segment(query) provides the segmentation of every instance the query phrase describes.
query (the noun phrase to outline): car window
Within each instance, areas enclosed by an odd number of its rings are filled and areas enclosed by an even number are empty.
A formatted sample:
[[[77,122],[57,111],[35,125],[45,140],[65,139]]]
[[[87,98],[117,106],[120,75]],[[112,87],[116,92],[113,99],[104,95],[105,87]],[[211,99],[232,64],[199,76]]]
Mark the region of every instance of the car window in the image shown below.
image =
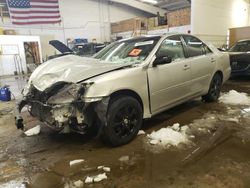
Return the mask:
[[[181,40],[182,39],[178,36],[171,36],[173,37],[169,37],[163,41],[156,55],[156,57],[161,57],[168,56],[172,58],[172,61],[185,58],[183,47]]]
[[[141,63],[146,59],[160,39],[162,37],[158,36],[153,36],[155,37],[139,37],[127,40],[122,40],[108,46],[95,55],[94,58],[101,60],[101,62],[106,63],[132,63],[136,64],[137,63]]]
[[[187,46],[187,49],[189,57],[201,56],[202,55],[206,54],[206,52],[204,48],[204,43],[202,41],[195,37],[191,36],[183,36],[183,38]]]
[[[76,54],[82,56],[80,55],[84,55],[93,54],[94,52],[92,48],[93,48],[93,45],[91,44],[86,44],[84,45],[77,45],[72,49]]]
[[[241,41],[237,42],[234,46],[229,49],[230,52],[246,52],[250,51],[250,41]]]
[[[203,46],[206,54],[213,53],[211,49],[205,44],[203,42]]]

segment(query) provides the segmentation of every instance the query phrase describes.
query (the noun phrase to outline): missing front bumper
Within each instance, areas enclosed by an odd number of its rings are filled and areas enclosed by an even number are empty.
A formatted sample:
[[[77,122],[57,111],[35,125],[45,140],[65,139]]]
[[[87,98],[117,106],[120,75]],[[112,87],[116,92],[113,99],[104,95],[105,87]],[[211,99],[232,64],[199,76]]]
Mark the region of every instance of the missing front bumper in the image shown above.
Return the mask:
[[[101,133],[102,127],[106,125],[106,115],[109,101],[109,97],[108,97],[98,102],[90,103],[85,103],[81,101],[68,104],[54,105],[50,105],[44,104],[38,101],[24,100],[20,101],[17,105],[15,111],[15,117],[16,127],[23,130],[24,128],[23,118],[21,114],[21,110],[22,110],[24,106],[28,105],[30,108],[30,114],[38,119],[43,122],[51,128],[56,130],[65,133],[73,131],[84,134],[88,128],[94,127],[93,124],[96,123],[96,119],[99,119],[98,124],[99,134]]]

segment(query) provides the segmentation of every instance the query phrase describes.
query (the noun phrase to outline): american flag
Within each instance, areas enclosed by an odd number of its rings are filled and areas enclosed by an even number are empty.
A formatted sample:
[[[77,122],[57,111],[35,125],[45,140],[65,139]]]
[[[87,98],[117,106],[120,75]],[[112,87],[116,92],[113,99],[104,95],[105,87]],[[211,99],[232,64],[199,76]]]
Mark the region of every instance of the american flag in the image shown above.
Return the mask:
[[[51,24],[60,23],[61,21],[60,13],[59,8],[59,4],[58,0],[7,0],[7,2],[9,10],[11,20],[13,24],[21,25],[40,24]]]

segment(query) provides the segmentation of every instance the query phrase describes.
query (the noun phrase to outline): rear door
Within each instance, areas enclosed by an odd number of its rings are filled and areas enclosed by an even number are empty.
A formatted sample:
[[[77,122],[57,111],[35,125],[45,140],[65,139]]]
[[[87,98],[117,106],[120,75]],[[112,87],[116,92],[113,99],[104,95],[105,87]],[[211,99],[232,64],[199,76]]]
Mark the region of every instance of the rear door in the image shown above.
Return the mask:
[[[185,45],[184,45],[188,55],[188,60],[190,61],[191,67],[191,81],[192,79],[191,90],[192,94],[198,94],[203,92],[207,87],[210,83],[210,80],[213,75],[213,71],[216,65],[216,57],[206,44],[205,44],[200,40],[194,36],[186,35],[181,36],[183,37]]]
[[[172,62],[168,64],[159,65],[155,67],[151,66],[148,70],[149,89],[151,101],[151,107],[152,113],[156,113],[162,110],[168,106],[184,99],[190,95],[190,83],[191,77],[190,62],[186,59],[181,39],[179,35],[175,35],[177,36],[172,36],[167,38],[163,41],[156,54],[156,57],[168,56],[172,58]]]

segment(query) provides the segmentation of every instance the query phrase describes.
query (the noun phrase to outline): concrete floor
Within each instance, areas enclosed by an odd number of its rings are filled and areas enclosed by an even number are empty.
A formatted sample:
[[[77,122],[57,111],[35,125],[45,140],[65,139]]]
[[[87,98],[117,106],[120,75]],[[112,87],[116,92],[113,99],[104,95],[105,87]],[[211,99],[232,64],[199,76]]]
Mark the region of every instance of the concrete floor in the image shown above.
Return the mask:
[[[97,171],[97,166],[104,165],[111,168],[111,172],[107,173],[108,179],[101,182],[83,186],[96,188],[100,187],[113,188],[136,188],[140,187],[155,188],[177,187],[204,188],[208,187],[219,188],[237,188],[250,187],[250,118],[240,116],[240,111],[245,106],[229,106],[218,102],[207,104],[198,100],[194,100],[167,111],[149,120],[145,121],[143,129],[147,133],[172,125],[177,122],[183,125],[190,125],[193,137],[191,145],[157,150],[150,146],[145,135],[139,136],[129,144],[121,147],[112,148],[104,144],[94,137],[75,134],[60,135],[43,126],[40,134],[32,137],[27,137],[19,130],[15,129],[12,111],[15,101],[6,103],[0,102],[0,187],[14,187],[18,186],[40,188],[64,188],[74,187],[73,183],[78,180],[84,180],[87,176],[102,173],[101,169]],[[246,79],[229,80],[223,88],[224,92],[233,89],[250,94],[250,82]],[[2,83],[7,81],[17,96],[26,79],[18,80],[9,77],[7,80],[1,79]],[[27,112],[25,112],[27,128],[43,124],[28,116]],[[85,162],[70,167],[69,161],[83,158]],[[229,120],[229,117],[239,117],[239,122]],[[128,156],[128,160],[119,161],[122,156]]]

